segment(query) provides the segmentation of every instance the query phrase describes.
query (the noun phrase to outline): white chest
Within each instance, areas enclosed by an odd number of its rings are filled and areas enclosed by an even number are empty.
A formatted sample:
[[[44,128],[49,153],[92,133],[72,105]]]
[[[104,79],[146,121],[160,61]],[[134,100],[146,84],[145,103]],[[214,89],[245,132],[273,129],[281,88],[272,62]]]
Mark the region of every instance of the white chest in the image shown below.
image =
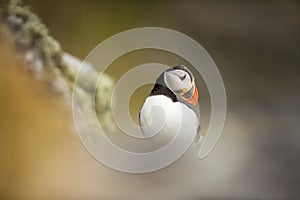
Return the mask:
[[[168,142],[180,132],[178,131],[190,131],[197,132],[198,122],[196,114],[189,108],[185,104],[178,102],[174,102],[169,98],[163,95],[155,95],[147,98],[141,110],[140,115],[140,123],[142,132],[145,137],[149,137],[156,136],[161,138],[161,140]]]

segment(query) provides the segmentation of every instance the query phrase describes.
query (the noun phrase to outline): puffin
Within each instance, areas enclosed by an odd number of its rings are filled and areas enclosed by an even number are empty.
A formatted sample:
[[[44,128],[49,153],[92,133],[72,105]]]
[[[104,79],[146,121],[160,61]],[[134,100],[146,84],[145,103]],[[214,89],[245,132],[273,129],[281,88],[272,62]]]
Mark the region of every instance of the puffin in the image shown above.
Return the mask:
[[[185,65],[176,65],[178,66],[171,67],[161,73],[157,79],[149,95],[145,100],[139,114],[139,122],[141,131],[144,137],[147,138],[159,136],[161,141],[168,143],[177,135],[179,130],[183,130],[186,132],[191,132],[195,134],[199,141],[201,141],[202,137],[199,133],[200,128],[198,116],[197,115],[193,108],[198,105],[198,90],[195,83],[195,79],[191,71]],[[184,136],[181,140],[185,140]]]

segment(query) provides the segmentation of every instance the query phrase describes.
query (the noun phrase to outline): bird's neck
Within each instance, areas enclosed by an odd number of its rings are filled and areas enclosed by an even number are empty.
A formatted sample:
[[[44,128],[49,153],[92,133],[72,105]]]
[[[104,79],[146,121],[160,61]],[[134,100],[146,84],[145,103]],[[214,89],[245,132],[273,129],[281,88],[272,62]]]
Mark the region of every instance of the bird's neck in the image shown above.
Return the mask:
[[[162,73],[157,79],[155,84],[150,94],[150,96],[159,95],[164,95],[170,98],[173,102],[177,102],[178,100],[176,96],[166,85],[164,81],[164,73]]]

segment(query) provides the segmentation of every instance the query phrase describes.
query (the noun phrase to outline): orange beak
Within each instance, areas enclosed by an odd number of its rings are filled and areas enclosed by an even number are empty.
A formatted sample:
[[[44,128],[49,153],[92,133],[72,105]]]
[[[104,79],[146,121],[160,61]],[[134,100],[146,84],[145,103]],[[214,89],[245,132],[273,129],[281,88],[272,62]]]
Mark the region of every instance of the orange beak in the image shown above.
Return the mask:
[[[194,89],[193,94],[191,98],[187,98],[189,99],[183,97],[185,100],[194,106],[198,104],[198,90],[195,84],[196,83],[193,83],[193,87]]]
[[[196,105],[198,104],[198,90],[196,86],[195,85],[195,89],[192,97],[193,98],[187,99],[188,102],[195,106]]]

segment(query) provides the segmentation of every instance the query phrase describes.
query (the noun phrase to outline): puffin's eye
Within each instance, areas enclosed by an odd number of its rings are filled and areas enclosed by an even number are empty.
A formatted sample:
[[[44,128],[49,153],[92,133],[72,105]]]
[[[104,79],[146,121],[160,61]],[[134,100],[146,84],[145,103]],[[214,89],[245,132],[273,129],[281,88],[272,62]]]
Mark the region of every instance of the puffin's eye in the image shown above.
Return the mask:
[[[182,81],[186,78],[186,74],[183,76],[179,77]]]

